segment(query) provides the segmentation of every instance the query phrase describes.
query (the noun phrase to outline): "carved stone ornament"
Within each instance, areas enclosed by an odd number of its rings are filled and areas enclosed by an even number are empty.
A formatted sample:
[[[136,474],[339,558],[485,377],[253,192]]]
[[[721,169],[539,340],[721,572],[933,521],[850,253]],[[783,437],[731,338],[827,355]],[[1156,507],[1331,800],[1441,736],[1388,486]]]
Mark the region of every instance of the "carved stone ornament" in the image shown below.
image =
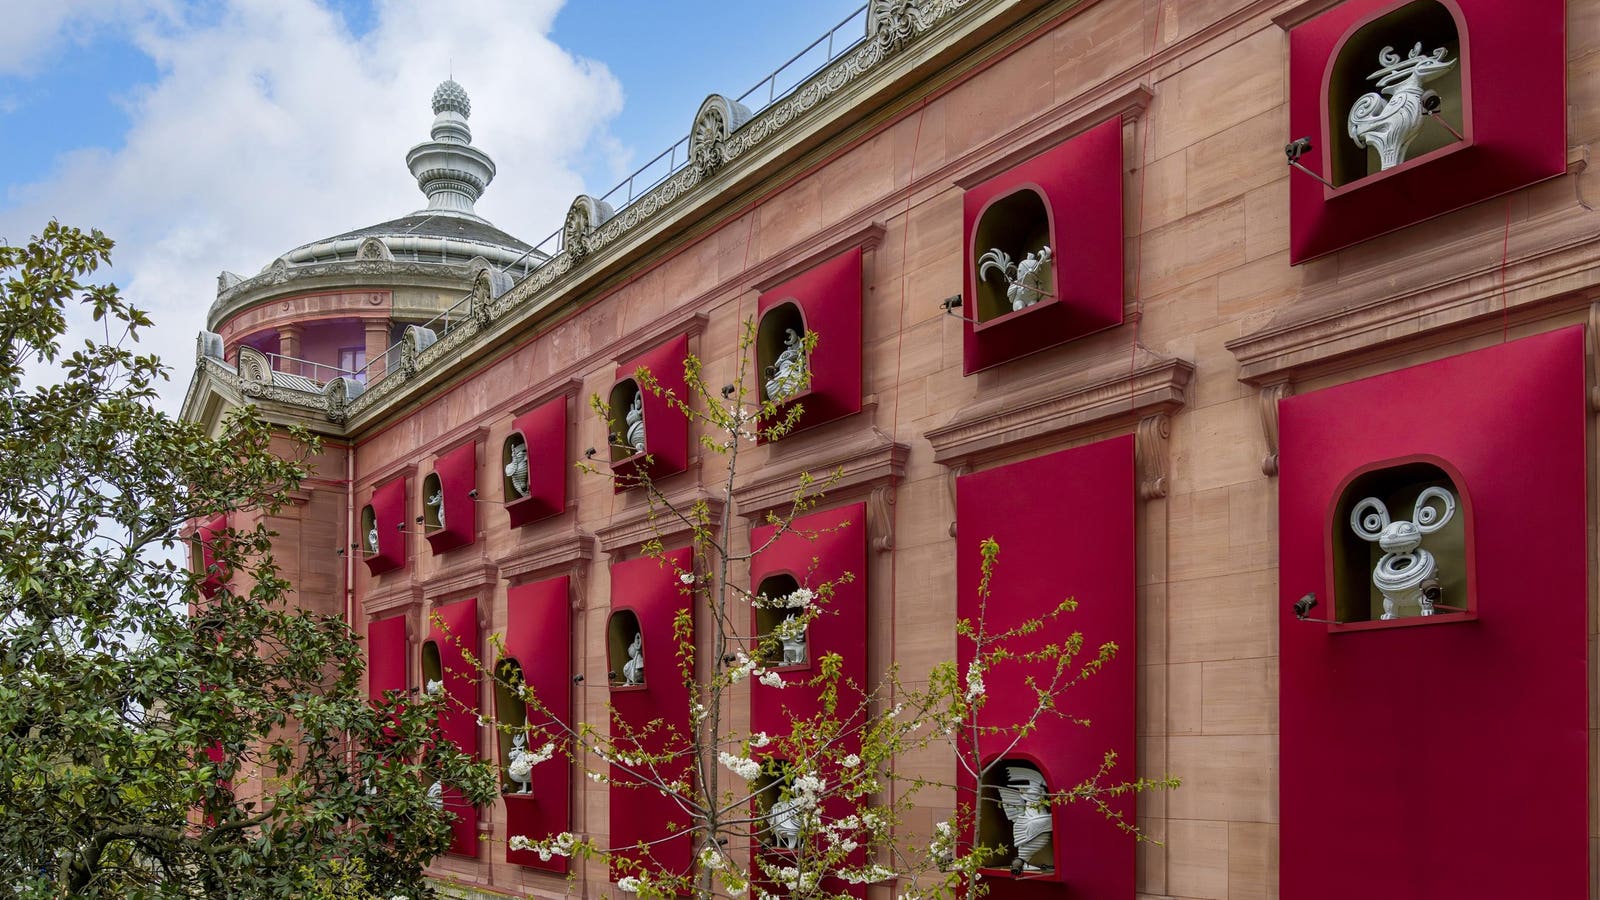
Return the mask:
[[[1379,154],[1380,170],[1387,170],[1404,162],[1409,145],[1421,130],[1429,100],[1437,103],[1437,93],[1423,86],[1448,72],[1458,60],[1444,60],[1448,49],[1441,47],[1428,54],[1422,54],[1422,43],[1418,41],[1403,59],[1391,46],[1385,46],[1379,54],[1380,68],[1366,77],[1376,82],[1380,92],[1368,92],[1355,101],[1348,114],[1348,134],[1357,146],[1374,148]]]
[[[705,99],[696,115],[690,135],[689,154],[690,161],[704,173],[708,174],[716,170],[728,158],[725,145],[733,133],[751,117],[749,108],[720,94],[712,94]]]
[[[208,357],[222,360],[224,352],[224,343],[220,334],[206,330],[202,330],[197,334],[196,349],[196,359],[197,363]]]
[[[400,346],[401,350],[401,369],[408,378],[415,375],[420,366],[419,359],[422,353],[437,342],[438,337],[434,330],[413,324],[405,330]]]
[[[1263,386],[1258,393],[1259,415],[1268,452],[1262,461],[1262,471],[1266,476],[1275,477],[1279,470],[1279,429],[1278,406],[1280,401],[1290,394],[1290,386],[1287,382]]]
[[[1437,563],[1433,555],[1421,547],[1424,536],[1436,532],[1450,521],[1455,511],[1455,497],[1445,488],[1434,486],[1422,491],[1415,503],[1412,521],[1400,520],[1392,521],[1385,505],[1377,497],[1369,497],[1359,502],[1351,512],[1350,523],[1354,532],[1365,541],[1378,543],[1384,553],[1373,568],[1372,582],[1383,597],[1383,620],[1391,620],[1405,616],[1431,616],[1440,597],[1440,579]]]
[[[497,269],[485,260],[478,258],[473,260],[471,267],[475,273],[473,278],[470,305],[470,315],[475,327],[480,330],[487,328],[492,323],[494,316],[494,302],[514,285],[514,280],[510,274]]]
[[[580,194],[573,201],[569,208],[562,230],[562,247],[574,258],[582,257],[590,250],[589,238],[593,231],[610,218],[615,213],[611,205],[586,194]]]
[[[270,360],[266,354],[256,348],[242,344],[237,350],[238,372],[242,384],[248,392],[253,385],[257,387],[272,383],[272,369]]]
[[[357,249],[356,256],[357,260],[378,261],[393,261],[392,253],[385,242],[376,237],[368,237],[363,239]]]
[[[219,294],[229,290],[240,284],[243,279],[237,274],[224,270],[219,273],[217,281],[217,290]]]
[[[927,30],[938,16],[925,13],[919,0],[872,0],[869,6],[868,27],[869,36],[887,50],[896,50],[909,41],[919,32]]]
[[[1167,497],[1168,483],[1166,461],[1166,447],[1170,432],[1171,417],[1164,412],[1140,419],[1135,435],[1135,448],[1139,471],[1139,491],[1141,499],[1149,500]]]
[[[330,421],[342,423],[348,420],[349,404],[364,392],[366,386],[360,381],[352,376],[341,375],[333,379],[324,387],[323,395],[327,405],[326,413]]]
[[[1052,837],[1052,817],[1044,777],[1037,769],[1027,765],[1009,765],[1005,767],[1008,785],[999,786],[998,790],[1002,811],[1012,825],[1014,858],[1010,864],[1013,871],[1039,872],[1052,871],[1054,867],[1049,862],[1036,859]]]
[[[1023,260],[1014,262],[1006,252],[998,248],[991,249],[979,257],[978,279],[985,279],[990,270],[995,270],[1006,285],[1006,295],[1013,312],[1032,306],[1051,294],[1050,284],[1052,252],[1050,246],[1044,246],[1040,251],[1027,253]]]

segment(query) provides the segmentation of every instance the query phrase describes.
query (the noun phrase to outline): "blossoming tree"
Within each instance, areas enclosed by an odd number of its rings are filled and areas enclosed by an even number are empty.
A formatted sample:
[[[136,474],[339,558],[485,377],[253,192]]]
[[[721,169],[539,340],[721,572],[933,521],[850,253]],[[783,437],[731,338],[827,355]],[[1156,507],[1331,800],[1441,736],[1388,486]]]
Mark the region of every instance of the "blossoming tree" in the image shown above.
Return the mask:
[[[758,332],[746,322],[733,383],[714,390],[693,355],[686,359],[682,394],[640,368],[637,383],[694,424],[701,447],[724,462],[717,502],[676,503],[650,476],[648,465],[608,471],[591,461],[581,468],[647,495],[658,537],[645,543],[641,554],[669,572],[682,603],[672,623],[671,657],[651,645],[647,677],[643,641],[629,643],[623,672],[611,672],[613,688],[671,677],[684,694],[686,710],[642,719],[612,701],[606,723],[560,721],[540,694],[504,670],[479,667],[527,704],[526,724],[493,723],[501,732],[517,732],[529,748],[507,761],[521,773],[565,753],[592,780],[654,797],[668,813],[652,835],[629,844],[570,833],[510,835],[510,850],[605,862],[618,889],[644,897],[861,898],[866,885],[892,882],[900,897],[978,897],[987,890],[986,868],[1024,850],[1019,840],[980,842],[979,818],[1001,812],[1021,835],[1063,804],[1089,804],[1134,840],[1145,839],[1116,801],[1136,792],[1176,786],[1176,779],[1148,780],[1122,770],[1112,752],[1072,787],[988,789],[1005,753],[978,755],[979,740],[1011,747],[1051,719],[1073,720],[1066,693],[1116,661],[1119,647],[1110,641],[1086,650],[1086,636],[1065,629],[1075,603],[1068,599],[1045,615],[1001,628],[989,622],[988,601],[1000,546],[984,540],[978,615],[956,623],[963,663],[944,661],[912,677],[893,666],[865,677],[838,652],[823,652],[802,669],[808,631],[835,610],[835,600],[861,573],[812,571],[780,591],[750,581],[751,562],[786,541],[821,541],[854,522],[813,512],[838,476],[802,474],[783,514],[769,513],[745,545],[733,520],[735,475],[756,440],[776,441],[796,428],[802,411],[798,403],[777,404],[750,387],[749,359]],[[1012,677],[1034,693],[1034,713],[1003,722],[988,714],[985,678],[1017,667]],[[943,749],[955,779],[896,765],[907,756]],[[780,728],[756,728],[747,713],[753,693],[784,711]],[[918,805],[955,810],[929,829],[909,824]],[[687,535],[688,549],[668,550],[665,534]],[[780,698],[803,691],[816,702],[789,705]],[[592,406],[608,424],[617,421],[598,396]],[[626,455],[638,449],[628,436],[612,433]],[[800,347],[808,358],[818,337],[808,332]],[[791,397],[810,383],[806,370]]]

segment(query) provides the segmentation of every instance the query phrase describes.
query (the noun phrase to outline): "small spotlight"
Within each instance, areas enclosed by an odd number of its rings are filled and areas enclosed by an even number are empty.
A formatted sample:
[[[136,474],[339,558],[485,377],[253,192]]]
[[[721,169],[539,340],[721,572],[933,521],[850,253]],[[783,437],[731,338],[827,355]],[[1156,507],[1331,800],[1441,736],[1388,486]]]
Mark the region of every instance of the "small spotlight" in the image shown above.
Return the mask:
[[[730,398],[737,388],[732,384],[726,384],[721,390],[721,396],[725,399]]]
[[[963,306],[963,298],[961,294],[956,294],[941,301],[941,307],[947,314]]]
[[[585,675],[581,674],[574,674],[571,678],[572,684],[578,684],[582,683],[585,679]]]
[[[416,517],[415,522],[418,524],[424,524],[425,521],[424,516],[420,515]]]
[[[468,491],[468,497],[475,500],[478,496],[478,490],[475,488]]]
[[[593,458],[596,454],[596,448],[591,446],[585,450],[585,454],[586,458]]]
[[[1293,164],[1314,148],[1310,137],[1302,137],[1285,145],[1285,153],[1288,161]]]

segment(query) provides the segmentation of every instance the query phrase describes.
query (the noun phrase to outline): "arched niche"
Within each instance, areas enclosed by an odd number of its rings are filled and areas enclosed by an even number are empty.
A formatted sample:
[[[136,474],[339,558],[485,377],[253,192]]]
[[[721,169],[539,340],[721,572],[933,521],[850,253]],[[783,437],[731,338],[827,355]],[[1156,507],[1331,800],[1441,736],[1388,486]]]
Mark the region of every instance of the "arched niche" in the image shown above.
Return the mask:
[[[437,642],[432,640],[426,640],[422,646],[422,661],[421,665],[422,689],[426,692],[431,684],[439,683],[441,691],[444,680],[444,673],[440,649]]]
[[[1456,615],[1473,610],[1470,511],[1458,480],[1435,461],[1412,461],[1370,469],[1352,477],[1341,491],[1330,520],[1335,620],[1342,623],[1409,619]],[[1385,592],[1378,585],[1380,568],[1391,598],[1386,611]],[[1403,552],[1409,542],[1416,541],[1418,552]]]
[[[509,769],[514,738],[518,733],[527,736],[527,708],[522,692],[525,683],[521,664],[517,659],[508,657],[500,660],[494,668],[494,695],[499,757],[499,769],[501,780],[502,792],[508,794],[520,791],[521,786],[510,778]],[[531,752],[538,748],[525,745],[526,749]],[[532,737],[525,737],[530,744]]]
[[[359,542],[364,556],[371,557],[379,553],[380,549],[380,543],[376,525],[375,508],[369,503],[363,507],[360,516],[360,527]]]
[[[985,861],[985,868],[1009,870],[1012,874],[1049,877],[1054,874],[1054,807],[1041,799],[1057,788],[1033,761],[1021,758],[1006,758],[989,767],[980,784],[980,800],[977,821],[977,844],[986,847],[999,847],[1001,851]],[[1008,807],[1015,809],[1019,805],[1044,811],[1050,817],[1043,835],[1025,862],[1034,868],[1021,868],[1014,824],[1008,813]]]
[[[613,688],[643,688],[647,682],[647,675],[642,671],[634,672],[628,667],[632,656],[630,649],[637,641],[641,656],[648,661],[643,644],[641,626],[637,615],[633,610],[624,608],[613,611],[608,620],[607,627],[608,680]]]
[[[783,621],[792,615],[798,615],[799,611],[781,607],[772,607],[770,602],[790,595],[801,587],[793,575],[786,573],[777,573],[764,577],[756,592],[768,601],[756,609],[756,633],[766,653],[764,660],[768,668],[803,668],[810,664],[809,640],[803,631],[797,653],[792,642],[787,652],[783,643],[775,638],[775,633]]]
[[[1385,170],[1379,146],[1387,142],[1405,146],[1389,169],[1462,141],[1451,129],[1470,136],[1470,98],[1463,22],[1454,4],[1431,0],[1413,0],[1396,5],[1353,29],[1332,54],[1324,85],[1330,181],[1341,187]],[[1405,113],[1399,109],[1407,93],[1405,73],[1421,62],[1418,88],[1437,101],[1436,115],[1424,115],[1410,142],[1390,136],[1399,132],[1393,127]],[[1382,130],[1359,144],[1352,135],[1352,110],[1361,102],[1360,119],[1373,121]],[[1401,68],[1394,79],[1385,80],[1385,72],[1395,71],[1396,64]],[[1438,75],[1431,72],[1448,64]]]
[[[760,400],[781,403],[790,401],[808,392],[810,385],[792,381],[789,393],[773,396],[770,389],[777,373],[777,362],[786,349],[790,332],[803,340],[807,330],[804,314],[798,303],[790,300],[775,304],[764,313],[758,326],[756,344],[758,368],[757,378]],[[808,371],[809,363],[802,353],[802,371]]]
[[[529,476],[531,461],[528,456],[527,441],[522,433],[514,431],[504,441],[501,459],[501,470],[503,474],[503,498],[509,503],[525,498],[530,495],[530,485]]]
[[[642,421],[643,394],[639,385],[633,378],[624,378],[615,384],[609,397],[608,432],[608,441],[611,451],[611,460],[615,463],[630,459],[646,452],[647,447],[635,446],[630,440],[630,428],[629,415],[638,403]],[[646,430],[649,422],[644,422]]]
[[[441,481],[437,472],[428,474],[424,479],[422,487],[423,507],[422,524],[425,532],[436,531],[444,526],[444,498]]]
[[[1019,311],[1008,294],[1017,266],[1031,255],[1043,255],[1047,246],[1054,254],[1050,213],[1044,197],[1035,187],[1027,186],[995,199],[980,213],[973,235],[973,245],[970,249],[973,270],[979,274],[976,281],[975,318],[982,323]],[[1017,294],[1027,303],[1026,310],[1056,294],[1055,265],[1047,262],[1037,291],[1022,290]],[[1011,268],[1003,270],[984,266],[988,259],[1008,260]]]

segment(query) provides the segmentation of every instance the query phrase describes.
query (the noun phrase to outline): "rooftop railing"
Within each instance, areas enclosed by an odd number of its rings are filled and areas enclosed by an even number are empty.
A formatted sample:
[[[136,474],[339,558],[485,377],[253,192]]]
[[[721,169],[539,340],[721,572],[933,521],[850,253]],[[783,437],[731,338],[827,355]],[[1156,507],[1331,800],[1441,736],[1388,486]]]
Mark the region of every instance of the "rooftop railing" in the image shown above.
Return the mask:
[[[864,4],[735,99],[745,104],[754,116],[787,96],[828,65],[858,45],[867,35],[867,5]],[[619,213],[687,165],[690,135],[685,135],[598,198]],[[559,229],[536,244],[515,261],[499,269],[502,273],[518,269],[531,257],[536,260],[533,266],[525,268],[521,277],[527,277],[563,250],[563,229]],[[470,292],[420,327],[434,331],[440,340],[469,317],[471,296]],[[353,375],[368,383],[383,377],[393,368],[386,363],[391,355],[398,356],[399,343],[395,343]],[[369,374],[380,361],[385,364],[375,379]]]

